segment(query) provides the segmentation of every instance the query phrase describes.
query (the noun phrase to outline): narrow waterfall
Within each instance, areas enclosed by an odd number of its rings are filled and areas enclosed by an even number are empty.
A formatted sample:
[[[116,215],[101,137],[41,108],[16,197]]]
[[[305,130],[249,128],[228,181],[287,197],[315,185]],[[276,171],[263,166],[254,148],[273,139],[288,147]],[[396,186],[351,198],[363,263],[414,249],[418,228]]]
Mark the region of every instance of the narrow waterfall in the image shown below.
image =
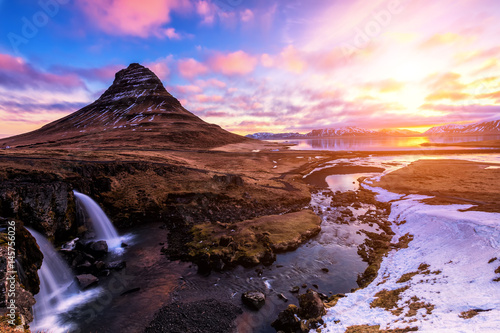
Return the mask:
[[[39,294],[35,295],[36,303],[33,308],[34,317],[35,319],[32,325],[35,327],[42,325],[47,317],[51,317],[64,310],[67,299],[79,292],[78,286],[74,283],[75,278],[71,270],[51,244],[43,235],[29,228],[26,228],[35,239],[44,257],[42,265],[38,273],[40,281],[40,289]]]
[[[84,209],[86,214],[89,218],[92,226],[96,234],[96,238],[100,240],[105,240],[110,248],[120,246],[121,242],[120,238],[117,232],[112,223],[97,203],[88,196],[77,191],[73,191],[76,198],[82,205]]]

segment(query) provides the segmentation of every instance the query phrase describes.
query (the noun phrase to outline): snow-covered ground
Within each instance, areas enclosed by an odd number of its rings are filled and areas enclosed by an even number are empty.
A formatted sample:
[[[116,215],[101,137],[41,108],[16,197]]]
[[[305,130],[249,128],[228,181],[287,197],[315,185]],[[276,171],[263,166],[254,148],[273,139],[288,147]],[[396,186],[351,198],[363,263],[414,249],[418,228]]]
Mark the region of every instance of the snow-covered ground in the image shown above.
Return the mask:
[[[408,233],[414,236],[407,248],[391,251],[383,260],[378,276],[368,287],[349,294],[330,309],[324,318],[326,327],[322,327],[322,332],[345,332],[346,328],[353,325],[380,325],[380,329],[394,328],[417,327],[419,332],[500,332],[500,281],[495,282],[500,276],[494,272],[500,269],[500,214],[474,211],[458,211],[471,207],[467,205],[427,205],[417,201],[425,197],[414,195],[404,196],[391,194],[385,190],[374,188],[379,194],[377,200],[384,201],[393,200],[390,218],[394,222],[393,229],[396,234],[393,239],[393,244],[402,236]],[[391,291],[400,289],[397,305],[388,309],[372,306],[376,294],[384,290]],[[471,318],[461,318],[469,310],[481,310]]]

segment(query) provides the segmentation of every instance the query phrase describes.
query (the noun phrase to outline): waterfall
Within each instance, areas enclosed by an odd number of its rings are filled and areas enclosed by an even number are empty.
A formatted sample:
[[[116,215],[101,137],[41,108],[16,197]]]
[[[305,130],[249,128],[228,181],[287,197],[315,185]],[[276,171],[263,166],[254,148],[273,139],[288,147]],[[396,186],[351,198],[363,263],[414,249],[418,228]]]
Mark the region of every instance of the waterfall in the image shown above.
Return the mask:
[[[92,226],[96,234],[96,238],[100,240],[105,240],[110,248],[114,248],[120,246],[121,242],[120,238],[116,230],[111,222],[104,212],[97,203],[88,196],[73,190],[75,196],[82,205],[84,209],[86,214],[89,218]]]
[[[74,282],[75,278],[71,270],[51,244],[46,238],[39,233],[29,228],[26,228],[35,239],[44,257],[42,265],[38,272],[40,283],[40,291],[35,297],[36,303],[33,308],[34,319],[33,327],[44,326],[47,318],[52,317],[56,314],[65,310],[65,301],[80,290],[78,288]]]

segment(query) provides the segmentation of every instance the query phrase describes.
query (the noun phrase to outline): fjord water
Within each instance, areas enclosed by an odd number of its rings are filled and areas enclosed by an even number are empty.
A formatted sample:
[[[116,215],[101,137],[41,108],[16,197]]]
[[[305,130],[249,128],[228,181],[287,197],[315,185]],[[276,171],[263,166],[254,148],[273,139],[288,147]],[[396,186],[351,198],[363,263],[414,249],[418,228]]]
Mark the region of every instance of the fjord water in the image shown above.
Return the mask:
[[[341,151],[345,150],[360,151],[385,151],[408,150],[436,150],[465,149],[462,147],[431,147],[421,146],[421,144],[428,143],[441,143],[448,144],[462,142],[467,142],[489,140],[500,140],[500,135],[478,135],[478,136],[442,137],[426,137],[422,136],[412,137],[365,137],[327,138],[305,139],[275,140],[282,143],[289,143],[294,145],[290,149],[299,150],[322,150]]]
[[[116,230],[111,222],[104,212],[100,207],[93,199],[86,195],[73,190],[75,196],[80,204],[81,203],[88,217],[96,235],[96,240],[105,240],[107,243],[109,248],[115,248],[121,245],[121,240]]]

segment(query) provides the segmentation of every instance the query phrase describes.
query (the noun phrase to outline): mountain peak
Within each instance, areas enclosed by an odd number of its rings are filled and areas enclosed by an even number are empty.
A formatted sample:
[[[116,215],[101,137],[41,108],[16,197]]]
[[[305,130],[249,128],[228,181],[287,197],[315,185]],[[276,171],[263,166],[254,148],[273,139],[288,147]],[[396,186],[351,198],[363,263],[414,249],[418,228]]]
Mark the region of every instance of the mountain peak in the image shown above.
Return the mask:
[[[39,145],[50,146],[68,146],[91,147],[108,146],[121,147],[125,146],[138,147],[213,147],[225,144],[245,141],[243,137],[228,132],[215,125],[207,123],[184,108],[178,100],[167,92],[160,79],[149,69],[137,63],[132,63],[128,67],[117,72],[113,83],[97,100],[85,107],[65,117],[48,124],[35,131],[2,140],[1,146]]]
[[[137,63],[131,63],[128,67],[117,72],[113,83],[101,96],[97,101],[104,102],[109,102],[127,98],[136,98],[144,96],[157,96],[172,97],[164,87],[160,79],[149,69]]]

